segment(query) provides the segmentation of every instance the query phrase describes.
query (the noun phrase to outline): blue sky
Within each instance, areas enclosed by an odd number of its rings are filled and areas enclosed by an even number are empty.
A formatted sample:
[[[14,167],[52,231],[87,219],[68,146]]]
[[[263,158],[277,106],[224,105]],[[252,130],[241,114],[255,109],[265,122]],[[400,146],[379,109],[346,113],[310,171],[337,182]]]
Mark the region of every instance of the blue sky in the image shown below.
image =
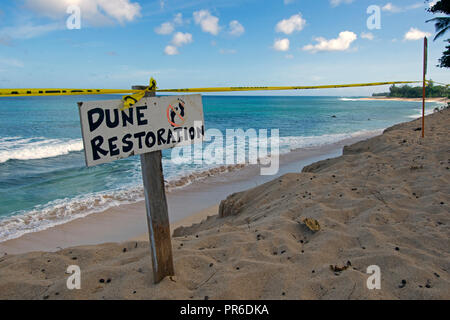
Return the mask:
[[[422,41],[423,34],[434,34],[434,25],[424,22],[433,16],[425,12],[426,4],[421,0],[380,1],[374,0],[274,0],[270,1],[252,0],[183,0],[146,1],[142,0],[18,0],[2,2],[0,9],[0,88],[38,87],[127,88],[134,84],[146,84],[150,76],[156,77],[160,88],[279,85],[311,85],[421,79]],[[429,77],[436,81],[449,82],[449,71],[435,67],[444,47],[443,40],[433,42],[430,36]],[[284,92],[280,94],[313,95],[364,95],[387,90],[382,87],[293,92]],[[73,3],[81,9],[81,29],[68,29],[65,24],[70,15],[65,11]],[[381,14],[381,28],[369,30],[367,26],[367,8],[371,5],[379,6]]]

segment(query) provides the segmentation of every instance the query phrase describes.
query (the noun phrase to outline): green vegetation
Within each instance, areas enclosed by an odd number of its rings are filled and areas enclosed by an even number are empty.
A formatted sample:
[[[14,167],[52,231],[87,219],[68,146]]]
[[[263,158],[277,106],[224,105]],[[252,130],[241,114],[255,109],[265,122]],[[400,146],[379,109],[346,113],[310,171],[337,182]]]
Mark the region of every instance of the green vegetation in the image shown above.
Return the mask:
[[[423,94],[423,87],[414,87],[407,85],[402,86],[398,86],[392,85],[390,88],[390,92],[382,93],[374,93],[373,96],[376,97],[383,96],[397,98],[421,98]],[[429,81],[426,87],[426,97],[430,98],[449,97],[450,99],[450,91],[448,87],[444,86],[435,86],[432,81]]]
[[[436,40],[444,35],[450,28],[450,18],[448,15],[450,14],[450,0],[439,0],[432,6],[427,11],[434,14],[439,13],[444,14],[448,16],[445,16],[437,17],[427,21],[428,22],[434,22],[435,24],[436,34],[433,40]],[[443,55],[439,61],[439,66],[442,68],[450,68],[450,45],[448,45],[443,53]],[[450,39],[446,39],[445,41],[450,44]],[[429,0],[426,1],[429,2]]]

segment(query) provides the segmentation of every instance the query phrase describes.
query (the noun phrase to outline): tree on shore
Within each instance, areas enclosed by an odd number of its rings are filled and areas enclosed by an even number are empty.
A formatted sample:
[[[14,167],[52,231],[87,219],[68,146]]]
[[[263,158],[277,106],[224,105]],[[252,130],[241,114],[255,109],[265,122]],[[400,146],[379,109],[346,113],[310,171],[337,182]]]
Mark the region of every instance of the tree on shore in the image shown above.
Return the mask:
[[[421,98],[423,94],[423,88],[419,86],[414,87],[407,85],[399,86],[393,85],[389,88],[389,92],[381,93],[376,93],[372,96],[382,96],[394,98]],[[445,86],[435,85],[432,80],[427,82],[426,91],[426,98],[433,98],[450,97],[449,88]]]
[[[436,17],[427,21],[428,22],[434,22],[435,24],[436,34],[433,41],[435,41],[443,36],[450,28],[450,11],[450,0],[439,0],[426,11],[434,14],[438,13],[442,13],[448,15],[445,17]],[[449,44],[446,46],[446,50],[443,52],[443,56],[439,60],[439,66],[442,68],[450,68],[450,38],[445,40]],[[429,0],[426,1],[429,2]]]

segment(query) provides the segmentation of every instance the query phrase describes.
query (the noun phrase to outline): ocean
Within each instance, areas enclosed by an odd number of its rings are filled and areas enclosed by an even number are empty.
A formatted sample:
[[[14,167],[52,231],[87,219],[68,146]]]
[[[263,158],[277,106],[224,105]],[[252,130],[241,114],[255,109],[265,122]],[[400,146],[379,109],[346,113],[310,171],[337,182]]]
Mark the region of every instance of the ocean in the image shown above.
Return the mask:
[[[115,95],[105,96],[87,96],[0,98],[0,242],[18,237],[26,233],[37,231],[122,204],[135,202],[143,199],[139,157],[134,157],[86,169],[82,142],[77,101],[121,99]],[[296,149],[330,144],[366,133],[377,132],[392,125],[419,117],[421,112],[421,103],[398,101],[362,101],[355,98],[325,97],[267,97],[203,96],[206,129],[216,128],[225,133],[226,129],[279,129],[280,141],[280,152],[286,153]],[[166,150],[162,153],[165,179],[172,183],[188,175],[201,177],[201,173],[218,165],[192,164],[175,164],[170,161],[172,151]],[[428,114],[436,107],[438,103],[428,103]]]

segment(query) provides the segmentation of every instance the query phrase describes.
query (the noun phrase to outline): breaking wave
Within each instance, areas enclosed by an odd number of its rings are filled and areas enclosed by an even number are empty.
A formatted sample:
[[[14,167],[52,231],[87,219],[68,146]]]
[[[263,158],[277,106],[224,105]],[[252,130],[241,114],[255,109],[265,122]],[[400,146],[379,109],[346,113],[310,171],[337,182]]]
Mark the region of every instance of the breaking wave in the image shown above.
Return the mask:
[[[69,153],[83,150],[83,145],[82,140],[76,139],[68,139],[64,140],[60,139],[48,139],[40,137],[36,138],[8,137],[0,138],[0,164],[12,160],[32,160],[48,158],[69,154]]]

